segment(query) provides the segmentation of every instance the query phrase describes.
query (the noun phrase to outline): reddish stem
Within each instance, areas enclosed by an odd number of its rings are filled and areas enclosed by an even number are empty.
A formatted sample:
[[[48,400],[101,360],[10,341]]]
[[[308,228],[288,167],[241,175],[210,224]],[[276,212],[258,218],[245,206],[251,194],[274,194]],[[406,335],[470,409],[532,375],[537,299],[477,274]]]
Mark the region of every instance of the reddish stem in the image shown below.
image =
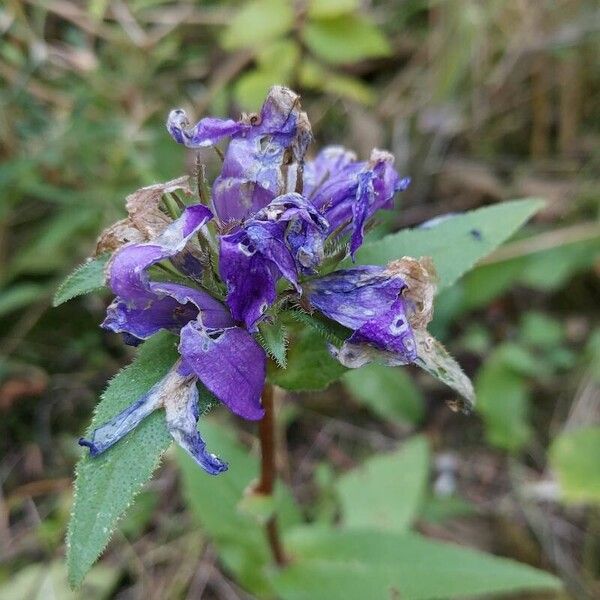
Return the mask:
[[[265,415],[259,424],[259,434],[261,450],[261,473],[260,480],[255,489],[255,493],[273,496],[276,475],[275,452],[275,427],[273,393],[273,388],[271,384],[265,383],[262,398],[262,403],[265,410]],[[284,566],[288,562],[284,552],[279,535],[276,516],[272,515],[265,525],[267,539],[277,566]]]

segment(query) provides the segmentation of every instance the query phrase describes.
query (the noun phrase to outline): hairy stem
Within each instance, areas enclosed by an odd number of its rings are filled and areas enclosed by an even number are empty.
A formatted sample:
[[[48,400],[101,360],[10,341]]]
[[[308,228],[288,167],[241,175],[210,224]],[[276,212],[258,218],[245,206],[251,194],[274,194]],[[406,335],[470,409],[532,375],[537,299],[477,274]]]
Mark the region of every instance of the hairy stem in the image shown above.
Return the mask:
[[[261,451],[261,473],[259,482],[255,489],[256,493],[273,496],[276,475],[275,452],[275,427],[273,393],[273,385],[265,383],[262,398],[262,403],[265,410],[265,415],[259,424],[259,432]],[[276,564],[280,566],[287,564],[287,559],[284,553],[279,534],[276,516],[273,514],[266,523],[265,532]]]

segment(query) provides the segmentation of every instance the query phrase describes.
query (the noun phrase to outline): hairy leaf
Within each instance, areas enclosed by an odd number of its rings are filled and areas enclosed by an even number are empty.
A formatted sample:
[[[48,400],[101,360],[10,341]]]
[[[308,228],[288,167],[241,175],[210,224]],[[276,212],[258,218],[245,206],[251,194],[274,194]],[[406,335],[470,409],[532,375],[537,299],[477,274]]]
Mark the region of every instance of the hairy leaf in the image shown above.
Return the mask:
[[[297,391],[320,390],[324,389],[330,384],[341,377],[346,370],[337,360],[332,357],[327,347],[327,343],[319,332],[313,329],[307,329],[298,336],[291,346],[288,355],[288,367],[284,370],[273,369],[269,374],[269,379],[277,385],[286,389]]]
[[[401,368],[392,368],[374,363],[357,369],[352,369],[343,375],[343,382],[356,400],[368,407],[375,413],[386,420],[404,423],[417,423],[421,421],[423,414],[423,399],[419,390],[415,385],[406,371]]]
[[[74,503],[67,536],[67,560],[71,585],[80,585],[85,575],[107,544],[118,521],[142,487],[158,466],[162,453],[168,448],[171,438],[167,430],[163,413],[159,411],[150,415],[135,429],[113,447],[98,457],[92,459],[85,450],[77,468]],[[174,336],[165,332],[155,335],[142,346],[134,362],[111,380],[98,405],[87,434],[110,419],[136,400],[164,376],[178,357]]]
[[[417,435],[407,442],[397,451],[372,457],[356,468],[346,473],[339,478],[336,485],[342,508],[343,523],[345,527],[361,527],[400,532],[406,531],[417,514],[421,505],[428,477],[429,463],[429,453],[426,439]]]
[[[63,282],[56,291],[53,301],[53,306],[55,307],[71,299],[103,288],[105,284],[105,269],[111,255],[107,253],[95,258],[87,261],[75,269]]]
[[[267,353],[277,364],[280,368],[285,369],[287,365],[287,354],[288,340],[287,331],[284,325],[278,321],[273,323],[263,323],[259,328],[258,340],[261,344],[263,348]]]
[[[392,260],[405,256],[419,257],[428,255],[432,258],[438,274],[440,289],[450,286],[481,259],[490,253],[507,239],[527,221],[543,205],[542,201],[535,199],[526,199],[505,202],[447,218],[436,225],[427,228],[407,229],[387,236],[375,242],[365,244],[358,252],[356,258],[357,264],[385,264]]]
[[[558,590],[561,585],[559,580],[550,574],[520,563],[458,546],[428,540],[416,534],[401,534],[376,530],[339,531],[307,526],[293,532],[286,540],[287,547],[293,550],[293,563],[282,571],[273,573],[273,584],[282,600],[365,600],[389,600],[393,598],[424,600],[476,597],[491,594],[524,592],[538,590]]]

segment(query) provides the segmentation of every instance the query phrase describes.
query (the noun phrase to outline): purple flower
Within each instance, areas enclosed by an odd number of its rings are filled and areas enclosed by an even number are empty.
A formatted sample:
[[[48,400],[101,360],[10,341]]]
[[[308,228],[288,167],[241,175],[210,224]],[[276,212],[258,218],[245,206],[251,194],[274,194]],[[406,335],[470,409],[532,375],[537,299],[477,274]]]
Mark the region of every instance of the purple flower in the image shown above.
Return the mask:
[[[352,332],[339,348],[330,345],[330,350],[340,363],[349,368],[357,368],[374,361],[390,366],[396,366],[414,363],[451,387],[465,399],[453,405],[468,413],[476,398],[471,383],[458,364],[440,343],[427,332],[427,326],[433,317],[433,300],[435,292],[435,271],[430,258],[416,259],[405,257],[389,263],[386,267],[366,266],[337,271],[307,283],[304,287],[309,303],[327,317],[348,328]]]
[[[352,333],[343,345],[343,351],[338,353],[338,359],[347,367],[357,367],[370,361],[366,359],[367,354],[371,357],[373,349],[383,356],[393,356],[396,364],[409,364],[417,358],[415,339],[409,319],[410,302],[401,294],[407,290],[407,283],[403,271],[390,265],[389,267],[361,266],[345,270],[340,270],[309,282],[305,287],[309,303],[327,317],[350,329]],[[367,353],[359,353],[357,349],[368,349]]]
[[[276,300],[276,285],[281,276],[289,281],[297,291],[301,291],[298,281],[298,272],[309,272],[320,263],[323,257],[323,241],[328,225],[325,219],[300,194],[290,193],[278,197],[245,222],[242,228],[220,238],[220,274],[228,289],[227,303],[235,320],[244,322],[249,331],[256,331],[257,324],[266,310]]]
[[[159,408],[164,408],[168,430],[175,441],[207,472],[215,475],[227,469],[227,464],[206,450],[206,446],[197,430],[197,422],[199,417],[198,394],[195,376],[182,375],[176,365],[167,375],[139,399],[111,420],[93,431],[89,439],[79,439],[80,445],[88,447],[92,457],[98,456],[112,446],[138,425],[146,417]]]
[[[380,208],[392,208],[393,198],[396,192],[405,190],[411,181],[407,178],[401,178],[393,167],[394,157],[387,152],[373,149],[369,162],[357,161],[356,155],[340,146],[331,146],[322,150],[314,160],[306,163],[304,174],[304,194],[315,207],[322,213],[329,223],[329,233],[344,231],[349,228],[351,232],[350,249],[352,257],[363,242],[365,224]]]
[[[160,406],[165,406],[168,425],[172,435],[209,473],[218,473],[226,467],[214,457],[206,453],[204,443],[195,428],[198,418],[196,381],[200,382],[233,412],[244,418],[254,420],[262,418],[264,412],[260,402],[266,371],[266,354],[246,330],[236,325],[228,309],[204,290],[175,283],[151,281],[147,270],[161,261],[180,258],[193,238],[213,216],[202,204],[189,207],[155,239],[148,242],[123,246],[112,258],[108,267],[108,283],[117,296],[108,309],[103,328],[123,333],[138,341],[146,339],[162,328],[180,334],[179,351],[182,359],[168,375],[143,397],[108,423],[93,432],[90,440],[81,440],[82,445],[90,447],[92,455],[100,454],[136,426],[145,416]]]
[[[212,199],[216,215],[222,223],[234,221],[238,222],[265,207],[275,198],[289,189],[295,190],[295,182],[302,170],[303,157],[312,138],[310,126],[305,113],[300,110],[299,96],[285,87],[274,86],[270,91],[258,115],[244,115],[239,121],[225,120],[207,117],[191,127],[184,111],[180,109],[171,112],[167,122],[167,129],[176,141],[190,148],[196,148],[213,145],[226,137],[231,138],[224,160],[221,172],[213,184]]]
[[[128,343],[138,344],[164,329],[179,336],[179,358],[170,371],[141,398],[79,442],[95,456],[109,449],[156,409],[164,408],[167,426],[173,438],[209,473],[218,474],[228,466],[208,451],[196,427],[199,419],[198,388],[200,384],[236,414],[251,421],[264,417],[261,397],[266,375],[266,354],[252,336],[268,308],[277,301],[278,293],[305,295],[308,305],[350,330],[342,345],[331,350],[342,364],[352,369],[377,359],[389,365],[417,363],[471,400],[473,394],[470,382],[440,344],[427,334],[435,291],[433,267],[428,259],[403,258],[386,266],[361,266],[318,276],[328,237],[348,236],[351,257],[363,243],[365,226],[379,208],[391,208],[395,193],[406,188],[409,182],[394,170],[391,154],[374,149],[368,161],[358,161],[353,153],[337,146],[326,148],[304,166],[304,157],[312,136],[309,121],[300,106],[298,94],[277,85],[271,89],[258,115],[244,115],[238,121],[208,117],[191,126],[183,110],[172,110],[166,126],[177,143],[193,148],[212,146],[229,137],[221,172],[212,185],[212,210],[200,204],[188,206],[174,222],[160,210],[162,193],[179,189],[192,196],[192,190],[179,180],[145,189],[130,197],[129,217],[110,230],[110,248],[118,247],[108,266],[107,280],[116,297],[108,308],[103,328],[122,334]],[[201,284],[211,280],[210,290],[226,288],[226,297],[216,297]],[[177,273],[176,281],[156,279],[161,272]],[[213,265],[217,265],[221,282],[214,280]],[[215,213],[215,227],[206,228]]]

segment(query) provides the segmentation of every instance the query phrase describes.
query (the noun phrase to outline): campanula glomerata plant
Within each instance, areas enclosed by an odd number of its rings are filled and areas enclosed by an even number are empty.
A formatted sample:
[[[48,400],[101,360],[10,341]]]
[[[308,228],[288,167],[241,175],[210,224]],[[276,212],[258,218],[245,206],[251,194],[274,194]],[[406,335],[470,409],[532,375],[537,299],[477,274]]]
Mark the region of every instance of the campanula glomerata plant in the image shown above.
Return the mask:
[[[437,225],[391,235],[378,242],[367,242],[368,230],[379,210],[392,209],[396,196],[407,188],[410,180],[396,171],[392,154],[375,148],[365,161],[339,145],[313,151],[311,125],[296,93],[278,85],[270,90],[258,114],[243,114],[239,120],[205,117],[193,126],[182,109],[170,111],[166,128],[175,142],[191,149],[214,147],[222,160],[220,172],[210,185],[200,163],[191,175],[140,189],[126,198],[127,217],[107,228],[99,238],[95,258],[82,266],[59,288],[56,303],[107,285],[114,296],[101,327],[121,335],[126,345],[141,346],[134,363],[111,382],[80,445],[87,448],[77,470],[76,498],[68,537],[71,582],[78,584],[106,544],[117,521],[155,469],[172,438],[206,474],[226,478],[229,457],[221,448],[205,441],[203,414],[220,403],[241,419],[259,422],[261,466],[258,480],[245,490],[247,496],[269,500],[275,492],[276,456],[274,437],[273,385],[306,390],[316,369],[322,388],[345,372],[374,362],[393,367],[416,364],[448,386],[449,405],[467,414],[475,402],[472,384],[457,363],[427,329],[433,316],[436,287],[449,285],[505,239],[536,209],[532,203],[507,203],[492,214],[477,212]],[[284,567],[291,554],[281,543],[275,509],[271,504],[262,523],[274,562]],[[320,358],[317,368],[309,359],[316,352]],[[225,151],[216,145],[228,140]]]
[[[285,87],[273,87],[258,114],[246,115],[237,121],[207,117],[191,127],[184,111],[177,109],[170,113],[167,128],[174,140],[191,148],[210,146],[230,137],[221,170],[208,197],[187,205],[148,240],[124,243],[114,254],[107,266],[107,283],[116,296],[101,327],[123,334],[126,343],[138,345],[162,329],[178,334],[180,361],[146,394],[80,442],[95,456],[109,449],[156,409],[163,406],[170,434],[210,475],[225,471],[227,464],[207,449],[198,430],[198,381],[237,416],[254,421],[265,417],[261,397],[266,381],[267,354],[254,337],[261,321],[277,319],[277,307],[302,307],[348,329],[343,345],[329,349],[344,366],[354,368],[378,360],[390,365],[421,364],[455,387],[470,404],[474,400],[471,385],[456,363],[426,331],[434,309],[435,271],[428,258],[403,257],[384,266],[361,266],[333,270],[325,249],[330,242],[341,240],[352,258],[363,242],[366,225],[379,209],[391,208],[395,194],[406,188],[409,182],[395,171],[391,154],[375,149],[368,161],[359,161],[353,153],[340,147],[326,147],[312,160],[304,160],[312,138],[310,125],[296,94]],[[152,281],[150,269],[166,262],[174,272],[173,280]]]

